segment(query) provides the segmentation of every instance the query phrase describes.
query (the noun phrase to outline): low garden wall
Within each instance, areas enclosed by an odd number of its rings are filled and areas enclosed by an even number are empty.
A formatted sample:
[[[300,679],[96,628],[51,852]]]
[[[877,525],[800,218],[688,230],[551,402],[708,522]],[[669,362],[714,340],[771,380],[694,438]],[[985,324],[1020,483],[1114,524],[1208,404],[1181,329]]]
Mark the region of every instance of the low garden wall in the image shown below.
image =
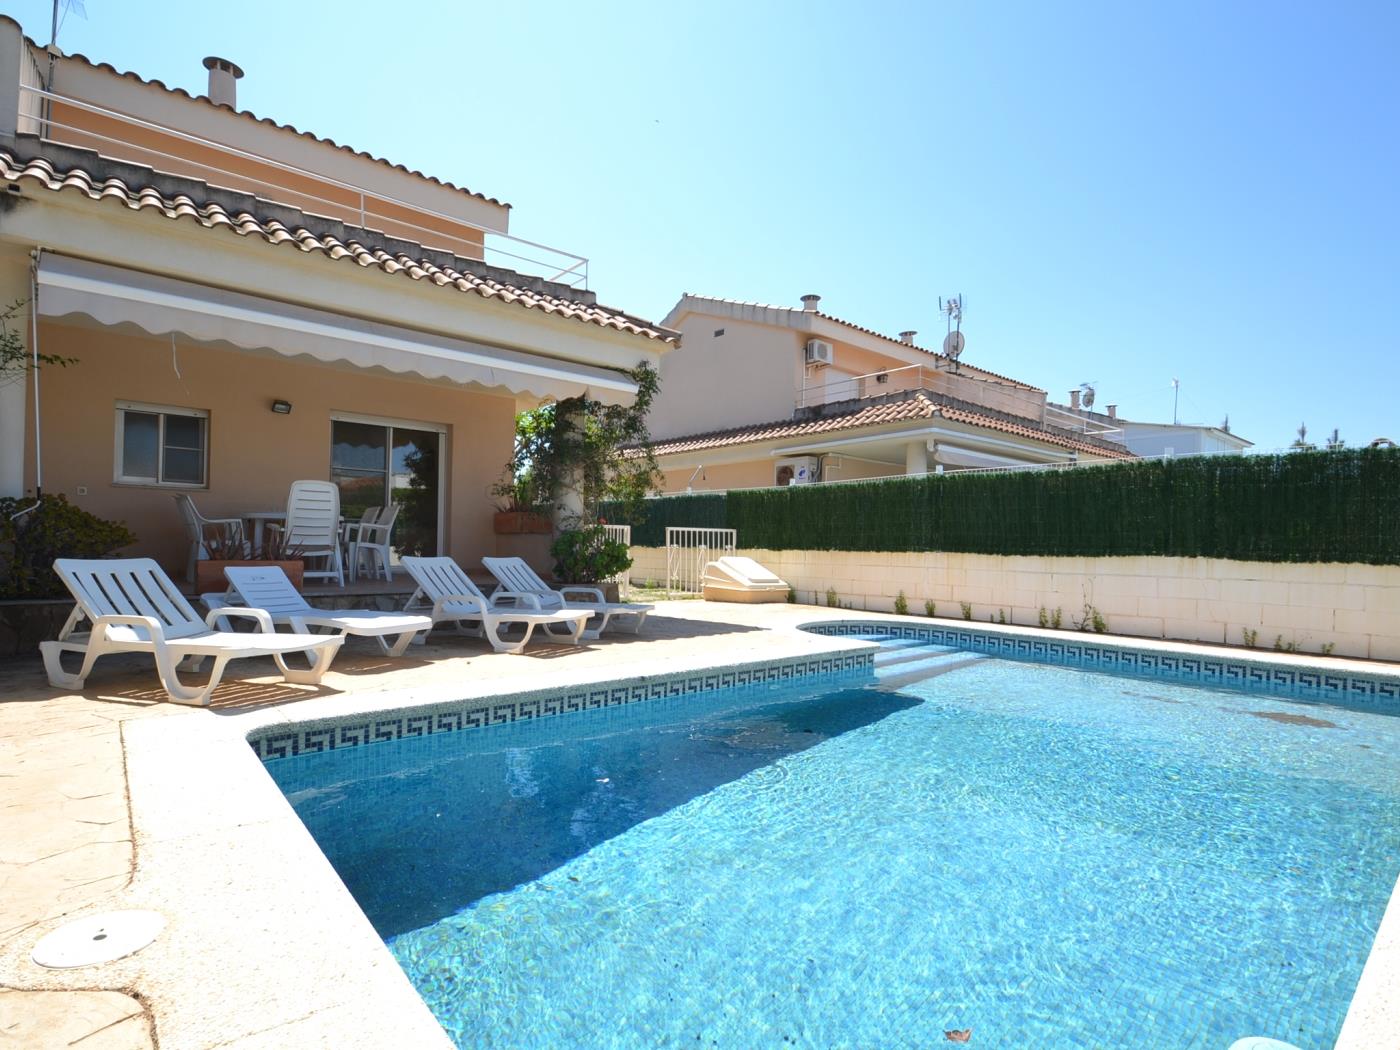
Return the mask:
[[[1400,449],[1350,449],[1253,456],[1218,456],[1029,472],[936,475],[663,497],[649,500],[642,520],[633,523],[634,581],[666,580],[664,538],[667,525],[736,529],[739,547],[791,583],[801,601],[891,612],[901,591],[912,614],[923,614],[930,600],[937,615],[1038,625],[1042,618],[1072,631],[1077,621],[1112,633],[1400,660]]]
[[[910,614],[925,615],[925,601],[933,601],[937,616],[960,618],[967,602],[972,619],[1038,626],[1042,608],[1051,622],[1058,609],[1062,628],[1069,630],[1097,610],[1107,631],[1114,634],[1253,646],[1400,661],[1400,567],[1357,564],[1300,564],[1151,556],[1123,557],[1006,556],[936,552],[875,552],[745,549],[738,552],[760,562],[791,584],[798,602],[826,605],[830,589],[840,607],[891,613],[902,590]],[[633,582],[665,582],[665,548],[633,547]]]

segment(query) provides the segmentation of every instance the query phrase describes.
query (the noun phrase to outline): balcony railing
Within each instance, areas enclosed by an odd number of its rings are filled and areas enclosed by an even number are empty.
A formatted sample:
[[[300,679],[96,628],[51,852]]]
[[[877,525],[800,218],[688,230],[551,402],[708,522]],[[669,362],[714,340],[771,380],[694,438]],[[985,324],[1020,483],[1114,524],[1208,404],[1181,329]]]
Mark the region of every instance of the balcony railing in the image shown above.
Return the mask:
[[[874,398],[918,390],[936,393],[991,410],[1030,420],[1056,429],[1112,441],[1121,437],[1122,430],[1084,416],[1063,411],[1047,404],[1042,392],[921,365],[911,365],[855,376],[844,376],[818,384],[804,385],[796,403],[799,409]]]
[[[115,160],[141,164],[163,173],[198,178],[213,186],[259,197],[346,224],[573,287],[588,288],[588,258],[491,229],[480,224],[267,156],[95,104],[23,84],[21,131],[32,128],[45,142],[90,149]],[[85,114],[92,122],[83,124],[76,114]],[[75,112],[68,118],[65,106]]]

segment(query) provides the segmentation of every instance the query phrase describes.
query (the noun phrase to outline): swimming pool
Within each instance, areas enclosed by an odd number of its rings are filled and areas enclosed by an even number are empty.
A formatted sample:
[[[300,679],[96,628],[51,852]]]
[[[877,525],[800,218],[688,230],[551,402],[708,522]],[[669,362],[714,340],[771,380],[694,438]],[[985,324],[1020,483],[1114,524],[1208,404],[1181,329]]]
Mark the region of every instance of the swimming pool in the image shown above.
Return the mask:
[[[267,766],[445,1029],[462,1046],[920,1047],[945,1044],[944,1031],[972,1029],[972,1045],[1003,1047],[1225,1047],[1241,1035],[1268,1034],[1307,1048],[1332,1045],[1395,878],[1400,848],[1400,718],[1367,710],[1013,662],[910,639],[886,639],[871,678],[811,678],[273,760]]]

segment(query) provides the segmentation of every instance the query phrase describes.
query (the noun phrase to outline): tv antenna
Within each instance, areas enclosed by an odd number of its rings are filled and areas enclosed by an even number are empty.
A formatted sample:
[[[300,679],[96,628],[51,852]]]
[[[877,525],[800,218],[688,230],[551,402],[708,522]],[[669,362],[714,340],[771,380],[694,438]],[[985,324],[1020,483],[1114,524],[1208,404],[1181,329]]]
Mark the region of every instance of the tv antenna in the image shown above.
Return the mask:
[[[945,299],[940,296],[939,303],[940,312],[945,315],[947,323],[947,332],[942,348],[943,354],[953,362],[953,370],[956,372],[958,360],[965,347],[965,338],[960,330],[962,321],[964,297],[960,294]]]
[[[87,16],[83,0],[53,0],[52,9],[51,34],[50,47],[55,46],[58,34],[68,13],[72,12],[85,20]]]

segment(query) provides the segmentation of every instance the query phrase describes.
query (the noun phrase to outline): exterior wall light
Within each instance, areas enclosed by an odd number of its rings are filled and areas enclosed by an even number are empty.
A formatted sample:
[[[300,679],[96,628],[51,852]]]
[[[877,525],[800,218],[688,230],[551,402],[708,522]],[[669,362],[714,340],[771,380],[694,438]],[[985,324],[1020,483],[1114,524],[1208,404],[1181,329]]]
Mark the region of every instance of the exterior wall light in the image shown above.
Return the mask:
[[[271,405],[271,411],[276,414],[289,415],[292,411],[292,404],[288,401],[279,399],[273,401]]]

